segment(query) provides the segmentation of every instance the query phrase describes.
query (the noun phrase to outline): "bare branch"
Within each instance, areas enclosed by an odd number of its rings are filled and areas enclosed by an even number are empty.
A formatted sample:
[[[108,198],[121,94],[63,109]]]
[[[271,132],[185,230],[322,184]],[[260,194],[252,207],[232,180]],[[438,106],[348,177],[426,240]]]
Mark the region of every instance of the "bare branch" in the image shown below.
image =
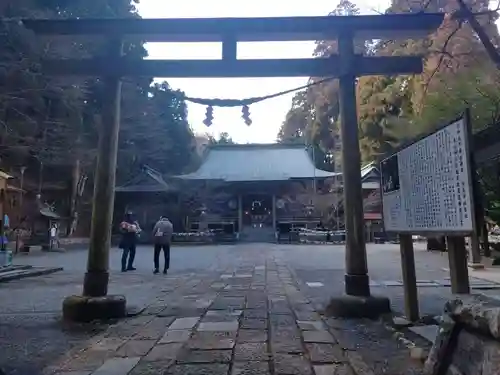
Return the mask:
[[[500,55],[491,41],[483,27],[480,24],[476,18],[476,14],[473,14],[469,8],[464,2],[463,0],[456,0],[460,8],[460,13],[463,13],[462,17],[468,21],[470,25],[476,33],[486,50],[490,58],[494,62],[498,69],[500,69]]]
[[[440,51],[440,56],[437,64],[434,70],[430,74],[424,87],[424,91],[421,100],[420,104],[420,109],[422,108],[424,103],[424,99],[428,92],[430,84],[432,80],[440,69],[442,65],[445,60],[445,56],[451,56],[451,54],[446,51],[453,37],[461,28],[463,22],[459,20],[456,26],[453,31],[449,34],[442,47]]]

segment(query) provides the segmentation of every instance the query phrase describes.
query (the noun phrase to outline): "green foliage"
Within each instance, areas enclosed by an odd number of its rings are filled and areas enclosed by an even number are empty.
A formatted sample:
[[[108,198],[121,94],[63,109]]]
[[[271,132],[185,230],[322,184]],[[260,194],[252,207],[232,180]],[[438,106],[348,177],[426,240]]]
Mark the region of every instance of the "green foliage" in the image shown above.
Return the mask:
[[[287,114],[278,134],[278,141],[285,142],[298,142],[317,145],[319,150],[325,157],[322,167],[332,171],[339,160],[338,153],[340,149],[338,143],[340,134],[338,124],[339,115],[338,92],[339,88],[337,79],[312,86],[305,90],[297,93],[293,98],[291,108]],[[313,56],[323,58],[337,53],[337,41],[317,41]],[[341,0],[337,6],[330,14],[334,16],[347,16],[360,14],[359,8],[349,0]],[[356,42],[356,52],[363,53],[367,50],[364,41]],[[314,83],[319,78],[311,77],[310,82]]]
[[[207,135],[209,143],[209,145],[217,145],[232,144],[236,144],[227,132],[221,132],[218,139],[210,135]]]

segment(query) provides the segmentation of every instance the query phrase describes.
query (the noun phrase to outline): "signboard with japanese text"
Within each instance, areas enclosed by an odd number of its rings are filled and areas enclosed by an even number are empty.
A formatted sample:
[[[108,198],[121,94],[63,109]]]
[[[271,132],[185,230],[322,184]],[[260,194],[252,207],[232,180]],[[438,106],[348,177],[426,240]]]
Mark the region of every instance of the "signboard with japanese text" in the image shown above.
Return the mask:
[[[386,231],[404,233],[458,233],[465,234],[473,232],[474,225],[470,158],[468,142],[469,132],[467,115],[458,120],[415,142],[383,160],[380,166],[384,226]]]

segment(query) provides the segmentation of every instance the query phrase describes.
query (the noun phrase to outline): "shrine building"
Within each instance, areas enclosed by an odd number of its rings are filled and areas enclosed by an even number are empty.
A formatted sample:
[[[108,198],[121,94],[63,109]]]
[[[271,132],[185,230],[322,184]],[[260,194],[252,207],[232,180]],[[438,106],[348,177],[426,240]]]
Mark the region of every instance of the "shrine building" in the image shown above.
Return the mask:
[[[296,228],[315,228],[320,222],[331,225],[331,219],[337,214],[336,228],[343,229],[343,214],[342,173],[330,172],[316,168],[310,155],[304,145],[288,144],[235,144],[210,146],[206,149],[201,166],[194,172],[177,177],[187,183],[198,184],[200,189],[206,189],[200,216],[190,218],[189,231],[209,229],[238,233],[240,237],[258,240],[272,239],[277,231],[289,231]],[[369,203],[368,223],[381,221],[379,202],[379,180],[378,169],[373,165],[369,165],[361,170],[365,197]]]
[[[341,173],[325,171],[314,167],[312,157],[303,144],[235,144],[209,146],[204,151],[201,164],[197,170],[191,173],[167,178],[148,166],[144,166],[139,174],[126,183],[115,188],[116,196],[114,223],[118,223],[127,209],[134,212],[142,227],[146,229],[152,227],[161,215],[167,215],[173,223],[175,232],[195,233],[209,230],[221,232],[251,241],[272,241],[277,231],[287,232],[300,228],[315,228],[320,222],[331,229],[344,230],[344,211]],[[367,237],[368,242],[381,225],[381,211],[379,185],[380,176],[376,164],[369,164],[361,169]],[[148,230],[146,230],[140,241],[149,242]]]

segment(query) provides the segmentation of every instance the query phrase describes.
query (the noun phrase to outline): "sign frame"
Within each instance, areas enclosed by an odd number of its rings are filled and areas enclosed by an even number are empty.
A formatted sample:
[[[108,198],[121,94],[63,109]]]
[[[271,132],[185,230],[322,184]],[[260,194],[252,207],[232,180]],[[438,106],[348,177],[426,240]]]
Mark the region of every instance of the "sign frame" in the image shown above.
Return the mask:
[[[382,219],[385,233],[398,234],[416,234],[426,236],[469,236],[476,231],[476,210],[474,202],[475,192],[475,186],[474,182],[476,172],[474,167],[473,144],[470,110],[467,107],[462,114],[451,121],[419,136],[412,140],[398,147],[394,152],[380,160],[379,164],[380,172],[380,188],[382,211]],[[466,136],[464,137],[465,161],[468,166],[468,172],[467,181],[469,188],[469,199],[472,230],[446,230],[438,229],[434,230],[430,229],[422,230],[415,229],[407,230],[394,230],[386,229],[385,225],[384,208],[384,187],[382,163],[395,156],[402,151],[427,138],[455,123],[459,121],[464,121]]]

